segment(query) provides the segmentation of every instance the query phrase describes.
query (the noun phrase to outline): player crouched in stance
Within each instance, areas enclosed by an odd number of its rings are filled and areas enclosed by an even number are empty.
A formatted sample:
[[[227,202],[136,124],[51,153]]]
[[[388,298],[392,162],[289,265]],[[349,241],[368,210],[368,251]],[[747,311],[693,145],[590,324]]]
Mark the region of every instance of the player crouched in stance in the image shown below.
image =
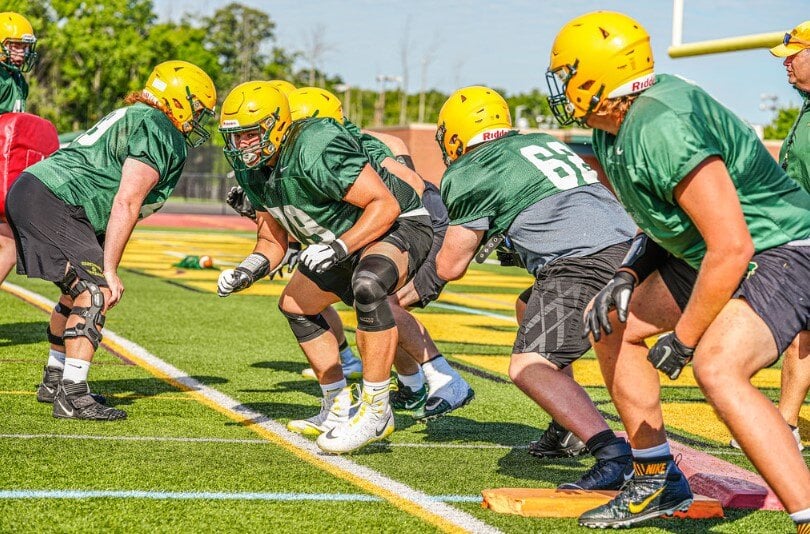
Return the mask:
[[[414,189],[374,163],[342,125],[331,119],[308,119],[292,123],[287,98],[275,89],[261,86],[261,82],[249,82],[234,89],[224,103],[219,127],[226,140],[226,155],[236,170],[247,174],[239,184],[251,192],[249,199],[257,211],[257,242],[254,251],[236,269],[223,271],[218,282],[218,293],[223,297],[247,287],[282,262],[289,235],[308,247],[301,253],[299,266],[282,293],[279,304],[301,346],[319,376],[331,420],[325,422],[317,443],[324,452],[347,453],[392,434],[395,422],[389,402],[389,378],[397,343],[397,331],[387,297],[410,280],[427,256],[432,240],[431,222]],[[338,350],[336,339],[320,312],[340,300],[355,307],[358,321],[357,341],[363,364],[362,397],[354,414],[349,409],[351,398],[340,366],[333,356]],[[318,355],[325,355],[335,365],[319,370]]]
[[[486,243],[484,257],[491,251],[490,239],[508,236],[519,259],[535,279],[512,352],[509,373],[515,384],[562,425],[584,441],[598,463],[577,481],[560,487],[570,489],[617,489],[633,474],[630,446],[610,429],[583,388],[563,371],[590,348],[588,340],[582,338],[582,315],[586,305],[618,268],[628,250],[635,226],[606,187],[598,183],[597,176],[569,147],[546,134],[520,134],[513,130],[507,102],[497,93],[488,87],[474,86],[455,91],[439,112],[437,139],[448,167],[441,181],[441,193],[451,221],[437,260],[439,277],[453,281],[463,276],[483,239]]]
[[[370,159],[405,181],[421,194],[422,202],[430,217],[433,230],[433,242],[427,258],[410,281],[389,298],[391,309],[398,329],[398,343],[395,365],[397,369],[396,388],[390,393],[392,408],[412,411],[417,419],[424,420],[438,418],[469,403],[474,398],[474,392],[467,382],[452,368],[436,346],[426,329],[407,308],[424,307],[438,298],[445,284],[436,273],[436,257],[442,245],[448,224],[447,210],[435,185],[422,179],[415,171],[407,147],[400,139],[390,135],[362,131],[345,117],[339,99],[329,91],[313,87],[305,87],[287,94],[293,121],[314,117],[335,119],[352,134]],[[334,319],[327,318],[334,331],[342,329],[339,317],[333,312]]]
[[[761,144],[753,130],[699,87],[678,77],[655,74],[649,35],[637,21],[620,13],[594,12],[573,19],[560,30],[553,44],[548,74],[551,108],[562,125],[576,121],[593,127],[594,150],[620,200],[644,233],[636,238],[637,252],[597,295],[586,320],[607,386],[632,443],[636,475],[611,502],[581,515],[579,523],[589,527],[623,527],[688,508],[693,498],[688,482],[673,460],[663,427],[658,369],[674,380],[692,359],[695,377],[707,399],[796,522],[800,532],[807,532],[810,515],[810,472],[787,425],[773,404],[749,382],[761,368],[772,365],[799,332],[807,329],[810,316],[810,196],[789,178]],[[671,330],[648,351],[643,339]]]
[[[114,110],[68,146],[47,159],[28,168],[15,182],[8,194],[6,210],[16,241],[19,259],[18,270],[21,274],[54,282],[63,292],[51,316],[48,333],[51,349],[43,380],[36,391],[39,402],[53,402],[53,416],[61,418],[104,420],[124,419],[127,413],[98,402],[99,398],[90,394],[87,378],[93,355],[101,340],[106,311],[121,300],[124,287],[116,271],[136,221],[159,209],[176,186],[187,156],[187,146],[198,146],[209,137],[203,126],[205,119],[212,116],[216,100],[216,91],[209,76],[195,65],[181,61],[168,61],[155,66],[143,90],[129,95],[126,101],[132,105]]]

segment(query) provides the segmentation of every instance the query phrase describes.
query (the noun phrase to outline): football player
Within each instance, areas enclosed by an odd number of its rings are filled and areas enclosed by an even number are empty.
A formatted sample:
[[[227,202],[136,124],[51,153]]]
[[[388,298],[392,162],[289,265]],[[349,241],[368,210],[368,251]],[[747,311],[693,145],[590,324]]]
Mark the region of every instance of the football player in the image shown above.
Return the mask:
[[[354,353],[349,345],[344,333],[342,321],[334,307],[329,306],[321,313],[337,339],[339,348],[339,355],[343,372],[346,379],[358,379],[362,377],[362,362]],[[238,185],[230,189],[226,197],[226,203],[241,215],[256,221],[256,211],[247,196],[242,186]],[[283,277],[285,269],[289,275],[298,263],[302,249],[301,244],[290,237],[285,255],[280,264],[268,274],[271,280],[276,276]],[[276,79],[266,82],[267,86],[274,88],[287,97],[297,89],[293,84],[285,80]],[[318,421],[314,421],[315,429],[300,425],[293,425],[292,430],[319,433],[317,429]],[[311,378],[318,378],[310,366],[302,371],[302,375]],[[236,171],[232,171],[228,177],[235,177]]]
[[[24,112],[28,93],[28,84],[22,74],[30,71],[36,63],[38,56],[35,50],[37,42],[33,29],[29,21],[23,16],[14,12],[2,12],[0,16],[0,113],[13,112]]]
[[[290,234],[307,247],[301,254],[299,265],[280,297],[279,306],[319,378],[324,393],[321,432],[316,442],[324,452],[346,453],[387,437],[394,431],[394,420],[389,401],[389,379],[397,342],[397,331],[388,298],[411,279],[428,254],[432,240],[431,221],[415,190],[370,159],[346,128],[332,119],[308,119],[292,123],[287,98],[264,82],[248,82],[236,87],[224,102],[219,128],[226,140],[225,153],[257,213],[257,243],[254,251],[235,269],[223,270],[218,281],[218,293],[223,297],[248,287],[282,262]],[[342,372],[334,357],[338,349],[335,336],[320,312],[339,300],[355,307],[358,319],[357,342],[363,361],[362,396],[355,412],[350,413],[351,396]]]
[[[564,25],[553,43],[547,75],[552,110],[561,125],[576,122],[593,127],[594,151],[621,202],[640,228],[630,257],[595,298],[586,321],[610,393],[630,438],[635,464],[634,477],[612,501],[580,516],[579,523],[589,527],[623,527],[688,508],[694,498],[686,478],[673,460],[663,425],[658,369],[674,381],[691,360],[699,388],[804,533],[810,520],[810,473],[790,431],[774,405],[750,383],[753,374],[773,364],[797,334],[810,326],[810,195],[789,178],[761,144],[753,129],[696,85],[678,77],[655,73],[649,34],[639,22],[623,14],[605,11],[583,14]],[[668,331],[648,350],[644,339]]]
[[[619,489],[632,474],[632,459],[629,444],[612,431],[583,388],[565,370],[591,347],[581,335],[584,307],[623,262],[635,226],[607,188],[598,182],[597,173],[567,146],[548,134],[521,134],[513,130],[508,104],[495,90],[481,86],[461,88],[451,95],[439,112],[437,138],[447,168],[441,181],[441,194],[449,214],[450,224],[437,259],[438,275],[446,281],[462,278],[481,243],[485,243],[479,258],[487,257],[497,241],[509,239],[511,249],[536,281],[532,287],[512,351],[509,375],[520,389],[551,415],[559,428],[549,427],[545,442],[568,429],[582,441],[598,462],[577,481],[560,486],[566,489]]]
[[[0,114],[11,112],[24,112],[28,91],[28,84],[22,74],[32,69],[37,60],[36,39],[32,26],[26,18],[16,12],[2,12],[0,16]],[[16,261],[16,251],[12,233],[0,207],[0,284],[4,281]]]
[[[293,121],[314,117],[331,118],[343,124],[356,138],[369,157],[399,177],[404,179],[421,194],[423,204],[430,215],[433,228],[433,243],[427,259],[411,281],[390,297],[392,309],[399,333],[399,341],[395,363],[398,372],[395,387],[390,396],[393,408],[413,411],[418,419],[431,419],[439,417],[469,403],[474,396],[474,392],[463,378],[452,368],[436,346],[424,326],[408,311],[408,307],[424,307],[439,296],[445,284],[437,275],[435,259],[443,241],[448,223],[447,212],[436,186],[424,180],[416,173],[406,145],[395,136],[373,132],[363,131],[344,117],[341,103],[335,95],[321,88],[305,87],[288,94]]]
[[[18,270],[21,274],[54,282],[63,292],[52,314],[47,335],[52,347],[36,399],[53,404],[53,417],[98,420],[124,419],[126,412],[106,405],[90,394],[87,378],[93,355],[100,342],[107,310],[120,301],[125,288],[116,271],[136,221],[160,208],[176,186],[186,159],[188,147],[196,147],[209,138],[203,123],[214,114],[216,91],[210,77],[195,65],[182,61],[168,61],[155,66],[143,90],[130,94],[125,101],[130,105],[112,111],[69,145],[52,156],[26,169],[10,189],[7,200],[7,215],[15,237],[18,253]]]

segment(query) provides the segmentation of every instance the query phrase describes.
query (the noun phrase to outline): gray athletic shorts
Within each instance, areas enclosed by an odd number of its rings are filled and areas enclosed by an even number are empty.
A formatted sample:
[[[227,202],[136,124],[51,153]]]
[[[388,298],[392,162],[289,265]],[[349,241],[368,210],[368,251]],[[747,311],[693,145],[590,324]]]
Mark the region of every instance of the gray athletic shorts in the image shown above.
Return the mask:
[[[528,296],[526,310],[512,350],[513,354],[536,352],[561,369],[572,363],[590,348],[590,341],[582,336],[584,310],[593,297],[607,284],[621,264],[629,248],[630,242],[610,246],[589,256],[558,259],[542,269]]]
[[[752,259],[748,273],[734,294],[732,298],[743,298],[768,326],[775,340],[779,355],[787,348],[799,332],[810,329],[810,246],[783,245],[757,253]],[[697,276],[697,271],[681,260],[671,257],[659,270],[662,278],[681,309],[685,309]]]

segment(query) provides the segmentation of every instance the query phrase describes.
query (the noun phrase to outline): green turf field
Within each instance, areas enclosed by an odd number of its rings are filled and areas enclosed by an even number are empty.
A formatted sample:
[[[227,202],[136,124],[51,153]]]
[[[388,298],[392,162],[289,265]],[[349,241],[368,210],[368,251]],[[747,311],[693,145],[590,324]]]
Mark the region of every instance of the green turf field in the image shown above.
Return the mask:
[[[313,415],[318,409],[319,387],[299,374],[307,365],[275,303],[283,282],[267,281],[247,293],[220,300],[214,293],[216,271],[179,272],[169,265],[183,254],[212,254],[221,265],[238,260],[250,247],[249,235],[138,230],[125,258],[124,301],[109,316],[107,327],[210,389],[188,392],[174,380],[164,380],[160,368],[135,366],[132,361],[99,349],[90,376],[93,388],[130,413],[127,421],[107,423],[55,420],[49,406],[36,402],[34,391],[47,355],[46,313],[5,292],[0,292],[0,371],[0,532],[97,530],[127,532],[264,531],[296,532],[426,532],[451,529],[441,518],[445,507],[506,532],[580,532],[575,520],[531,519],[500,515],[480,507],[480,490],[495,487],[549,487],[574,478],[593,463],[588,459],[541,463],[526,453],[525,447],[548,424],[548,417],[519,392],[498,369],[509,352],[515,325],[507,320],[512,300],[528,282],[525,276],[484,266],[459,284],[450,285],[447,305],[420,312],[429,328],[434,324],[441,348],[475,389],[477,397],[469,406],[427,425],[415,422],[406,412],[397,415],[397,430],[387,444],[372,446],[335,464],[272,436],[273,424]],[[633,532],[792,532],[792,524],[785,513],[728,511],[726,521],[659,520]],[[723,446],[724,431],[708,421],[677,424],[672,433],[735,464],[751,468],[744,456]],[[669,404],[694,409],[704,405],[695,387],[667,387],[664,392]],[[53,300],[58,296],[53,285],[12,275],[8,280]],[[588,392],[619,429],[605,389],[594,384]],[[396,482],[433,499],[423,507],[407,503]],[[236,409],[217,408],[206,392],[214,391],[237,403]],[[463,311],[459,301],[478,298],[477,316]],[[370,468],[380,479],[365,480]],[[778,392],[765,383],[773,399]]]

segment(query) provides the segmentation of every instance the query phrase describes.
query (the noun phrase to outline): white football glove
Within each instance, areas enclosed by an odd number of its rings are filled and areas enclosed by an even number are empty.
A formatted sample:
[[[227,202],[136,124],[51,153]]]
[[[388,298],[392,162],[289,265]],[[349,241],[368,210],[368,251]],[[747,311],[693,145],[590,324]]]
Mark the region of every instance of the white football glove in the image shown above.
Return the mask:
[[[321,273],[329,269],[337,263],[348,257],[348,248],[342,240],[338,239],[328,244],[321,243],[309,245],[300,255],[300,263],[302,263],[310,270],[316,273]]]

